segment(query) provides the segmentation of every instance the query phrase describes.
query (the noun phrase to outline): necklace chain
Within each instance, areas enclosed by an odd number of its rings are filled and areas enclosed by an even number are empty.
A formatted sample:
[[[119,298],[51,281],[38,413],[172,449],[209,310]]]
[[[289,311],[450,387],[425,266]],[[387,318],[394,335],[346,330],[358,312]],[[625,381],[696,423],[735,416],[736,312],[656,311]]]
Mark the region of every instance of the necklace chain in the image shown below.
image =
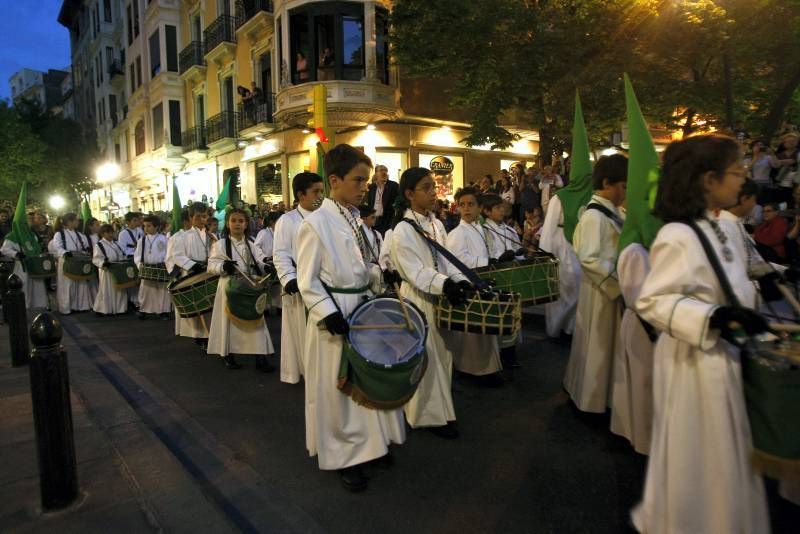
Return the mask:
[[[340,213],[347,222],[356,239],[365,264],[367,263],[367,259],[370,249],[364,241],[364,237],[360,229],[360,225],[356,219],[351,215],[353,214],[348,215],[342,205],[336,201],[334,201],[335,204]]]
[[[724,232],[720,226],[717,221],[706,217],[706,221],[708,222],[711,227],[717,238],[720,242],[722,246],[723,259],[727,262],[733,261],[733,252],[727,244],[728,240],[728,236]]]

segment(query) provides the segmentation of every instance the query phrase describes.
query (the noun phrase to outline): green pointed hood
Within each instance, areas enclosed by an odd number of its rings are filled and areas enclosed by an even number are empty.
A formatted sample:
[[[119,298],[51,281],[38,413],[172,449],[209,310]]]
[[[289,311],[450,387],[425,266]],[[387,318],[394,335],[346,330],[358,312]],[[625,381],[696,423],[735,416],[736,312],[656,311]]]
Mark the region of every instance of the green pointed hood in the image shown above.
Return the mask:
[[[183,228],[181,217],[182,207],[178,190],[175,179],[173,176],[172,189],[172,211],[171,234],[174,234]]]
[[[588,135],[586,129],[579,95],[576,90],[574,122],[572,133],[572,149],[570,155],[570,167],[569,182],[567,186],[556,193],[562,205],[563,217],[563,230],[566,239],[571,243],[574,232],[578,222],[579,210],[588,203],[592,195],[592,167],[589,155]]]
[[[626,73],[624,77],[629,140],[628,176],[626,202],[626,218],[619,241],[620,252],[631,243],[639,243],[649,249],[663,223],[651,213],[657,187],[660,162],[629,77]]]
[[[41,254],[38,238],[31,229],[28,223],[26,210],[27,200],[27,182],[23,181],[11,226],[12,230],[5,238],[13,242],[17,243],[25,254],[31,256]]]

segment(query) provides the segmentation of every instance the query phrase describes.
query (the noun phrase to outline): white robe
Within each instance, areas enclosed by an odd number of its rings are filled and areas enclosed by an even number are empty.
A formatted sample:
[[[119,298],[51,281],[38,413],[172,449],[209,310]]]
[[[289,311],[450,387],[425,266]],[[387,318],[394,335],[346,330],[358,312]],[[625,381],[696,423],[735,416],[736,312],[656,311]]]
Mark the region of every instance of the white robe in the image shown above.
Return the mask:
[[[622,309],[620,297],[621,293],[616,273],[618,241],[621,227],[604,214],[595,209],[587,209],[580,218],[573,239],[576,253],[583,269],[574,336],[563,385],[579,409],[586,412],[603,413],[610,404],[612,390],[613,362]],[[595,194],[590,202],[601,204],[619,216],[619,212],[611,202]]]
[[[271,258],[273,256],[274,240],[274,231],[270,228],[265,228],[260,230],[255,238],[254,245],[260,249],[265,257]]]
[[[325,199],[321,207],[305,219],[300,226],[297,239],[297,280],[304,301],[309,311],[305,339],[305,393],[306,443],[310,456],[317,455],[320,469],[327,470],[339,469],[363,463],[384,456],[388,451],[388,444],[405,442],[406,433],[401,410],[372,410],[359,405],[337,388],[343,337],[331,334],[318,324],[327,316],[340,310],[346,318],[370,291],[360,294],[328,293],[322,283],[334,288],[358,288],[379,286],[380,272],[376,265],[370,269],[363,259],[352,229],[331,199]]]
[[[462,372],[477,376],[491,374],[501,371],[502,367],[499,352],[498,337],[471,333],[453,332],[451,336],[452,340],[451,346],[455,368]],[[446,240],[447,249],[469,268],[485,267],[488,263],[490,253],[487,232],[478,222],[468,223],[462,219],[459,225],[448,234]],[[457,277],[462,273],[448,262],[448,269],[451,276]]]
[[[138,240],[143,236],[143,230],[139,227],[132,229],[126,227],[119,232],[118,238],[118,242],[123,251],[126,256],[133,256],[135,252]],[[126,289],[127,297],[130,302],[137,306],[141,306],[138,298],[139,288],[134,286]]]
[[[91,309],[92,303],[89,281],[84,280],[76,281],[66,277],[63,270],[64,262],[64,253],[69,252],[85,252],[88,245],[88,239],[74,230],[64,229],[64,240],[60,232],[56,232],[53,245],[55,255],[58,259],[57,284],[57,299],[60,314],[68,314],[72,311],[86,311]]]
[[[281,381],[285,383],[298,383],[304,372],[304,341],[306,322],[306,312],[302,297],[299,292],[293,295],[283,292],[281,296],[282,311],[281,316],[281,343],[280,376]],[[276,223],[273,247],[271,253],[281,287],[285,287],[290,281],[297,278],[296,260],[297,240],[298,229],[301,222],[312,213],[299,206],[297,208],[281,216]]]
[[[138,292],[139,309],[140,313],[155,314],[169,313],[172,308],[170,295],[167,288],[168,283],[141,279]],[[138,240],[134,255],[135,263],[140,270],[143,264],[154,264],[165,263],[168,241],[165,235],[157,233],[153,235],[146,235]]]
[[[386,232],[381,242],[379,258],[379,264],[382,270],[394,270],[394,267],[391,261],[391,238],[393,231],[390,227]]]
[[[263,316],[255,327],[249,326],[243,327],[230,320],[226,311],[227,301],[226,288],[230,278],[222,269],[227,256],[225,245],[227,238],[218,241],[213,245],[207,271],[220,275],[213,309],[207,353],[223,356],[230,354],[243,355],[265,355],[274,353],[274,348]],[[260,248],[244,239],[240,241],[231,238],[231,253],[239,268],[253,277],[259,272],[253,266],[255,261],[260,267],[266,258]]]
[[[93,306],[95,312],[108,315],[123,314],[127,312],[127,295],[125,289],[117,289],[114,285],[114,280],[110,271],[102,266],[105,261],[116,262],[125,260],[126,256],[116,242],[101,239],[94,247],[92,261],[97,268],[99,277],[98,290]]]
[[[13,258],[15,257],[13,273],[19,277],[22,283],[22,289],[25,295],[26,308],[30,309],[45,308],[49,307],[48,297],[43,279],[37,279],[29,277],[23,266],[23,262],[16,259],[16,255],[22,250],[18,243],[5,238],[0,249],[0,254]]]
[[[570,334],[574,333],[576,311],[582,274],[580,263],[571,244],[565,237],[563,229],[563,211],[560,199],[557,194],[550,201],[548,211],[543,224],[539,245],[541,249],[554,255],[559,261],[559,300],[545,305],[546,327],[546,334],[551,337],[559,337],[562,331]]]
[[[181,229],[167,237],[167,247],[165,257],[165,265],[167,272],[171,274],[176,265],[175,264],[174,254],[175,244],[182,236],[185,231]],[[181,336],[181,331],[180,327],[181,325],[180,317],[176,309],[174,311],[175,336]]]
[[[367,240],[367,244],[370,250],[370,256],[367,261],[376,264],[380,265],[380,253],[383,243],[383,238],[377,230],[371,229],[362,223],[362,228]]]
[[[391,262],[402,277],[401,295],[416,305],[427,319],[429,328],[426,343],[428,366],[413,397],[405,407],[406,418],[411,427],[443,426],[456,419],[452,396],[452,377],[453,357],[450,349],[451,333],[440,331],[437,325],[435,308],[438,296],[442,294],[443,285],[448,276],[449,263],[438,253],[434,252],[409,223],[401,222],[395,226],[391,236]],[[446,247],[446,232],[442,223],[433,216],[423,217],[417,213],[416,218],[424,231],[442,245]],[[410,209],[405,212],[405,218],[415,219],[414,213]]]
[[[716,308],[727,301],[696,234],[685,224],[671,223],[662,228],[651,248],[651,269],[635,305],[639,314],[661,332],[654,353],[653,387],[654,411],[651,448],[643,499],[632,515],[636,529],[649,534],[732,533],[767,534],[770,526],[762,480],[752,469],[750,459],[752,441],[745,405],[738,349],[719,337],[719,332],[709,328],[709,321]],[[746,273],[746,255],[740,240],[735,239],[736,226],[723,219],[718,223],[728,237],[728,246],[734,253],[734,262],[723,260],[722,246],[708,223],[703,221],[697,223],[714,248],[741,305],[751,307],[755,304],[755,293]]]
[[[653,353],[654,347],[634,308],[643,284],[650,269],[648,252],[640,243],[633,243],[625,248],[620,254],[617,264],[619,283],[626,307],[622,317],[614,362],[614,371],[610,429],[613,433],[626,437],[637,452],[645,455],[649,452],[653,413],[652,384]]]
[[[207,238],[205,231],[194,227],[180,234],[180,238],[176,238],[173,243],[172,258],[174,264],[182,269],[182,276],[187,276],[191,268],[198,262],[208,262],[211,238]],[[180,324],[176,329],[177,335],[194,338],[207,338],[209,334],[207,329],[211,320],[211,311],[198,317],[188,318],[179,318],[176,311],[176,317]]]

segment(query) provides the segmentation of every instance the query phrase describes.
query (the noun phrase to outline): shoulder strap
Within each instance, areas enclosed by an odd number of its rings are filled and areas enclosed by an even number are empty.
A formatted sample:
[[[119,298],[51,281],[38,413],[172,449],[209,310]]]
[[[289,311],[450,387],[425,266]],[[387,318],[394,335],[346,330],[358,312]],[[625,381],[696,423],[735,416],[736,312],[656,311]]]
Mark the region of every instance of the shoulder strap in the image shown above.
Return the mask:
[[[108,260],[108,257],[105,248],[100,240],[97,244],[101,252],[106,260]]]
[[[141,241],[141,245],[142,247],[140,256],[141,262],[143,265],[145,262],[145,252],[146,240],[146,236],[143,235],[140,240]]]
[[[59,230],[59,231],[62,241],[62,245],[66,251],[69,251],[67,243],[64,229],[63,228]]]
[[[251,258],[253,262],[253,267],[256,272],[257,276],[263,276],[263,272],[255,256],[251,245],[251,241],[247,238],[246,245],[250,253]]]
[[[608,218],[621,227],[624,223],[619,217],[605,206],[598,203],[591,202],[587,205],[586,209],[593,209],[601,212]]]
[[[227,258],[232,259],[233,259],[232,252],[232,246],[231,241],[229,237],[223,239],[225,239],[225,249]]]
[[[132,242],[134,243],[136,242],[136,238],[133,232],[128,228],[125,229],[129,236]]]
[[[464,264],[449,251],[437,242],[426,235],[423,229],[414,221],[405,217],[402,221],[408,223],[435,251],[439,253],[455,267],[478,289],[484,289],[488,288],[488,283],[482,279],[471,269]]]
[[[719,281],[723,291],[731,306],[737,307],[741,306],[733,290],[729,280],[712,246],[704,232],[701,230],[695,221],[689,221],[685,223],[695,232],[716,275]]]

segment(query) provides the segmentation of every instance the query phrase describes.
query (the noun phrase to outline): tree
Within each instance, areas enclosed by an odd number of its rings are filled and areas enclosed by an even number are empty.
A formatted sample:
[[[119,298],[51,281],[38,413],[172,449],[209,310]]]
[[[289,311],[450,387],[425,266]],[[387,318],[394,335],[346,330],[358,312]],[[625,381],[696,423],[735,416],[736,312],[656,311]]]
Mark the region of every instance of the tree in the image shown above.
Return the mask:
[[[18,195],[22,181],[27,181],[34,186],[40,185],[42,181],[39,171],[44,158],[45,146],[31,130],[30,126],[21,119],[14,109],[8,106],[7,102],[0,100],[0,163],[0,198],[13,199]]]

